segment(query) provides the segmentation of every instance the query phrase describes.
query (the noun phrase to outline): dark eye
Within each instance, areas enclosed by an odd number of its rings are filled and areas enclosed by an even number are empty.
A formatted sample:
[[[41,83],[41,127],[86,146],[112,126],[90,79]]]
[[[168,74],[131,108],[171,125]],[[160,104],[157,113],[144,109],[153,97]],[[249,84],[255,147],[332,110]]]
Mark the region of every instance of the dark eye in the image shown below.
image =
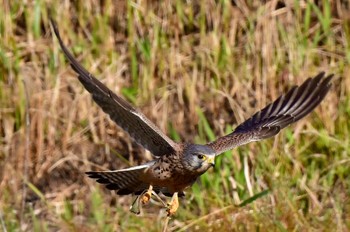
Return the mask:
[[[203,159],[204,157],[204,155],[200,154],[199,154],[196,156],[200,159]]]

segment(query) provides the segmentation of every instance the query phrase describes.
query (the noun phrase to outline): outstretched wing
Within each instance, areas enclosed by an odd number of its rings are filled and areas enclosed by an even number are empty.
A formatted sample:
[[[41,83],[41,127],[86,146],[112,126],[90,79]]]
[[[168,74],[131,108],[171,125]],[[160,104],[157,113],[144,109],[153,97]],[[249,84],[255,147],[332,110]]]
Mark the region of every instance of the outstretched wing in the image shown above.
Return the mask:
[[[250,118],[238,126],[233,132],[214,141],[208,144],[216,153],[218,155],[225,151],[232,149],[235,147],[251,142],[260,140],[274,136],[282,129],[292,123],[297,121],[311,112],[324,98],[328,92],[331,86],[332,75],[325,77],[325,73],[322,72],[313,78],[309,78],[300,86],[295,86],[284,95],[283,95],[260,111],[256,113]]]
[[[133,139],[156,156],[160,156],[169,154],[173,154],[178,147],[177,143],[176,143],[168,137],[156,126],[141,113],[127,102],[115,94],[91,74],[82,66],[77,61],[66,47],[61,38],[56,23],[51,19],[52,26],[61,47],[63,51],[70,63],[73,69],[78,75],[79,80],[83,85],[92,95],[93,100],[102,108],[104,112],[108,114],[113,121],[122,128],[129,133]]]

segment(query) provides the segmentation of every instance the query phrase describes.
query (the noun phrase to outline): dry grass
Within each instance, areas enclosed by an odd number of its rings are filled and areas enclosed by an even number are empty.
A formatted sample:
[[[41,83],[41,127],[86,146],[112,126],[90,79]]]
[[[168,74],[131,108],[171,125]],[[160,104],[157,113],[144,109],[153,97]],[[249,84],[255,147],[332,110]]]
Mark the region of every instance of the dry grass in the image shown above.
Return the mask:
[[[302,1],[236,1],[208,1],[190,4],[182,1],[126,1],[62,1],[37,0],[33,1],[3,1],[0,7],[0,98],[0,219],[3,230],[14,231],[160,231],[165,213],[154,205],[146,206],[141,218],[128,212],[132,197],[118,197],[87,178],[83,172],[95,168],[115,169],[144,162],[152,157],[136,144],[95,105],[66,62],[56,40],[52,37],[48,19],[48,8],[58,22],[62,36],[81,62],[105,84],[140,108],[153,121],[173,138],[204,143],[227,132],[290,87],[321,71],[336,74],[333,89],[315,113],[279,134],[276,138],[245,146],[220,157],[216,168],[203,176],[188,193],[178,213],[168,226],[169,231],[228,230],[327,231],[331,230],[346,231],[350,229],[350,121],[350,18],[349,1],[319,1],[315,4]],[[271,189],[268,194],[242,207],[234,206],[266,189]],[[31,123],[26,127],[26,113]]]

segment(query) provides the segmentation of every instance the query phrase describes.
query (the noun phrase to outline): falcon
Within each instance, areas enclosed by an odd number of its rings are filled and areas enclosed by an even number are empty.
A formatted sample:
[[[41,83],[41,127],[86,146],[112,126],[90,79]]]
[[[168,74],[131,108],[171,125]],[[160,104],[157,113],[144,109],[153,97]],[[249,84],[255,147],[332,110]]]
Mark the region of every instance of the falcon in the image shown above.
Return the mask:
[[[141,112],[109,89],[91,74],[75,59],[62,40],[56,23],[51,19],[52,27],[62,50],[85,89],[91,94],[93,99],[112,120],[132,137],[135,141],[154,155],[154,160],[141,165],[119,170],[105,171],[90,171],[85,173],[91,178],[104,185],[110,190],[114,190],[120,195],[134,194],[138,196],[131,207],[132,212],[139,213],[139,202],[147,203],[153,195],[163,202],[169,216],[174,215],[179,206],[178,197],[183,196],[186,188],[191,186],[199,177],[215,164],[215,157],[226,151],[251,142],[269,138],[275,136],[282,129],[299,120],[314,110],[329,92],[333,75],[326,76],[324,71],[312,78],[308,78],[302,85],[292,87],[287,93],[282,95],[276,100],[259,111],[237,127],[233,132],[204,145],[183,142],[179,143],[172,140],[166,135]],[[165,204],[158,196],[160,192],[167,196],[172,197],[169,203]]]

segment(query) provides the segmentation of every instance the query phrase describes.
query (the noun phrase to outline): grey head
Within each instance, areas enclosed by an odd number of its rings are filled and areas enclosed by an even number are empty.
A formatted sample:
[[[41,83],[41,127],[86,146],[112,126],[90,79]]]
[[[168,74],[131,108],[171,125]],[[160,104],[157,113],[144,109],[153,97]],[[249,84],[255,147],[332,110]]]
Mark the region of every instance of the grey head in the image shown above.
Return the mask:
[[[209,168],[214,166],[215,162],[215,151],[210,147],[206,145],[190,144],[184,148],[184,150],[182,162],[186,170],[192,173],[197,174],[201,174],[208,170]]]

